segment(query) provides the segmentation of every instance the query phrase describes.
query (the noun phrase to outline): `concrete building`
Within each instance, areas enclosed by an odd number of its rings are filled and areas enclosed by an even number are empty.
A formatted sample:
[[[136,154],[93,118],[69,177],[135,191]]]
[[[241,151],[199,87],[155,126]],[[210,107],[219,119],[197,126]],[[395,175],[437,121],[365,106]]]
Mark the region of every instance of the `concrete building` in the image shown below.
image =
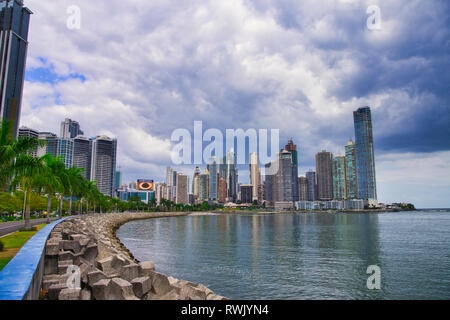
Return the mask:
[[[187,204],[185,205],[189,204],[189,196],[188,189],[189,185],[188,180],[188,176],[181,173],[178,173],[177,177],[176,196],[176,203]]]
[[[299,201],[307,201],[308,199],[308,181],[306,177],[298,177],[299,191]]]
[[[23,1],[19,0],[2,0],[0,3],[0,75],[1,82],[0,93],[0,121],[9,121],[11,124],[11,135],[15,138],[18,134],[22,103],[22,99],[28,44],[28,35],[31,10],[23,6]]]
[[[313,171],[309,171],[305,174],[307,181],[307,185],[308,201],[316,201],[317,199],[317,190],[316,173]]]
[[[332,167],[332,162],[333,154],[324,150],[316,154],[316,169],[318,192],[318,200],[326,201],[333,199],[333,190]]]
[[[208,172],[209,170],[209,200],[213,202],[217,201],[217,186],[219,174],[218,165],[216,157],[215,156],[210,160]]]
[[[249,184],[242,184],[240,187],[240,195],[241,193],[240,199],[241,203],[246,203],[250,204],[253,203],[254,200],[253,193],[254,188],[253,185]]]
[[[73,154],[72,165],[78,168],[82,168],[83,170],[82,174],[86,179],[90,180],[91,169],[92,155],[92,143],[89,139],[82,136],[77,136],[76,138],[72,139],[73,143]],[[120,189],[121,181],[119,184],[115,184],[115,189]]]
[[[250,154],[250,162],[249,166],[250,176],[250,183],[253,187],[252,191],[253,201],[257,201],[258,203],[262,202],[259,200],[262,200],[258,196],[261,183],[261,172],[258,163],[258,155],[254,152]]]
[[[222,176],[218,181],[218,188],[217,201],[220,203],[224,203],[226,202],[227,194],[227,188],[226,181]]]
[[[71,139],[75,138],[80,135],[84,135],[83,131],[80,128],[80,126],[78,122],[67,118],[65,120],[61,122],[60,129],[60,138],[67,139]]]
[[[48,132],[41,132],[40,131],[38,139],[46,141],[46,145],[41,147],[38,147],[37,152],[37,156],[40,157],[44,156],[45,154],[49,154],[54,157],[56,157],[58,153],[58,138],[56,134]]]
[[[26,127],[23,126],[19,128],[18,137],[19,138],[32,138],[39,139],[39,132],[36,130]],[[38,148],[36,147],[37,148],[29,152],[30,155],[34,157],[36,157],[38,152]]]
[[[108,196],[113,196],[116,167],[117,143],[117,139],[112,139],[106,136],[98,136],[91,140],[92,144],[91,174],[91,181],[97,181],[97,187],[100,192]]]
[[[298,178],[298,157],[297,146],[294,144],[292,139],[290,139],[285,147],[285,150],[291,153],[292,157],[292,162],[291,166],[292,170],[292,189],[293,201],[299,201]]]

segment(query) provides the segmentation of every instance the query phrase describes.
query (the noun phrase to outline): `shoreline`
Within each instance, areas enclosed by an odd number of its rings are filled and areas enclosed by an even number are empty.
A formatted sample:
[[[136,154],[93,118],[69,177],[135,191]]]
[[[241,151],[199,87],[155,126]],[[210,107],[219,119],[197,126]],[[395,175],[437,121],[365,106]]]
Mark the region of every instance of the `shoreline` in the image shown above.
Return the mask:
[[[139,213],[109,213],[75,216],[71,217],[57,225],[50,234],[45,246],[44,272],[41,288],[41,299],[48,300],[228,300],[217,294],[203,285],[175,278],[155,271],[155,264],[151,261],[139,262],[130,251],[120,240],[116,235],[116,231],[124,224],[131,221],[158,218],[188,216],[189,212]],[[71,276],[73,267],[79,271],[79,285],[72,288],[68,280]]]

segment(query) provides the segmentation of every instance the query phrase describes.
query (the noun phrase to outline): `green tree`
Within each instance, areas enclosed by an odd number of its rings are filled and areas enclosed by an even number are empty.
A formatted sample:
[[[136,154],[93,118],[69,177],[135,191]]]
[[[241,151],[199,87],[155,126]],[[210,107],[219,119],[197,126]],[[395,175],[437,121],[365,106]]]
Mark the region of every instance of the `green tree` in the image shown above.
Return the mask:
[[[17,157],[13,166],[13,179],[10,185],[10,190],[15,190],[19,185],[25,193],[25,230],[31,230],[30,217],[30,203],[31,197],[33,190],[37,187],[36,178],[37,176],[44,175],[48,168],[46,164],[49,155],[45,155],[42,157],[33,157],[27,154],[22,154]]]

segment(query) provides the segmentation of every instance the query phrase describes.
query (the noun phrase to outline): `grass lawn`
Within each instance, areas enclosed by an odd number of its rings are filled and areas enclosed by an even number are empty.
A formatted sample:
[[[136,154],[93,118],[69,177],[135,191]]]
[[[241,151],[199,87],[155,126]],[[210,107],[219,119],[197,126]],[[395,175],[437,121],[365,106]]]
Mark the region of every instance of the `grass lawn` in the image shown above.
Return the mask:
[[[2,270],[17,253],[24,244],[41,229],[46,226],[46,224],[36,225],[37,231],[28,231],[16,232],[6,236],[0,238],[4,245],[4,250],[0,252],[0,270]]]

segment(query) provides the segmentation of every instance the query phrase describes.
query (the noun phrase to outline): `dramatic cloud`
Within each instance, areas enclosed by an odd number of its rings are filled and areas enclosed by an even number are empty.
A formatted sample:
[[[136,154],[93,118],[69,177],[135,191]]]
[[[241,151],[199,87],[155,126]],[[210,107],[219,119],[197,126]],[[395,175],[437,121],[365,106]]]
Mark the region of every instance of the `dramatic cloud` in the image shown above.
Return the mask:
[[[408,184],[401,176],[394,174],[386,157],[400,154],[406,169],[420,155],[439,156],[448,164],[450,145],[450,45],[450,4],[446,1],[399,0],[379,1],[326,0],[322,1],[253,0],[210,1],[131,0],[75,1],[81,12],[81,29],[67,29],[68,9],[75,2],[67,0],[49,1],[27,0],[26,4],[34,13],[30,28],[30,42],[22,119],[22,124],[41,130],[59,132],[59,124],[66,116],[78,121],[88,136],[103,134],[119,137],[119,162],[127,180],[143,177],[164,179],[165,166],[170,164],[170,135],[176,127],[192,130],[193,120],[203,120],[205,128],[279,128],[283,145],[291,136],[299,147],[301,172],[314,167],[314,154],[324,148],[337,154],[354,134],[352,111],[368,104],[372,109],[381,200],[413,200],[421,191],[408,188],[409,196],[398,193],[388,186]],[[367,6],[378,3],[381,10],[381,29],[372,31],[367,28]],[[431,183],[434,174],[440,174],[430,160],[410,175],[427,179],[424,184]],[[397,178],[396,182],[385,182],[387,173]],[[393,190],[394,194],[388,196],[385,190]],[[188,173],[194,168],[182,168]]]

